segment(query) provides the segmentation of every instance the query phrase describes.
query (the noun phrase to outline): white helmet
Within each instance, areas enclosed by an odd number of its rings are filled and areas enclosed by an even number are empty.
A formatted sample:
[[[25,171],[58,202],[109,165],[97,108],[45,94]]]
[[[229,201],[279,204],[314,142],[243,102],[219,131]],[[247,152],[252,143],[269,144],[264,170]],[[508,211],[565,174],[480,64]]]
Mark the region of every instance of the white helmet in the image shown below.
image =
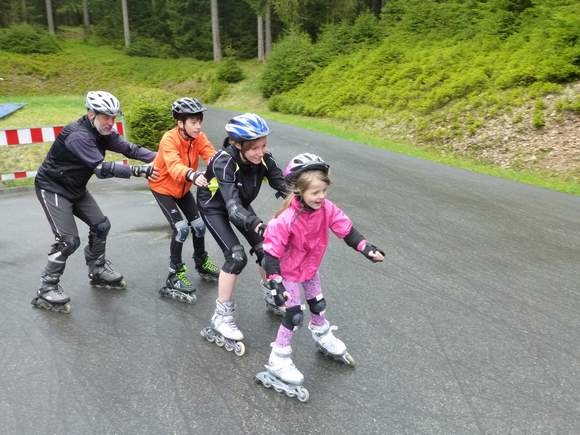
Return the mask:
[[[108,92],[104,91],[89,91],[87,94],[85,104],[86,108],[94,112],[103,114],[111,116],[117,116],[120,112],[120,104],[118,99],[113,95]]]

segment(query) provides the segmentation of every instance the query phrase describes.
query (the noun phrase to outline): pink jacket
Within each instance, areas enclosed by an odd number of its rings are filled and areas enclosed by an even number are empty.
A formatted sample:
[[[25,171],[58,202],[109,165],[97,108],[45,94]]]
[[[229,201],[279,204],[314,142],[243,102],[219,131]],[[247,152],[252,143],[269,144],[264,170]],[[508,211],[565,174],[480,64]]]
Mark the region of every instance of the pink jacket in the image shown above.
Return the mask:
[[[329,237],[329,229],[338,237],[342,239],[348,235],[353,225],[349,217],[333,203],[327,199],[319,210],[311,211],[305,210],[299,200],[295,198],[289,207],[278,216],[270,221],[265,232],[263,247],[266,252],[279,259],[280,263],[281,274],[284,279],[293,282],[301,282],[313,278],[319,268],[328,245]]]

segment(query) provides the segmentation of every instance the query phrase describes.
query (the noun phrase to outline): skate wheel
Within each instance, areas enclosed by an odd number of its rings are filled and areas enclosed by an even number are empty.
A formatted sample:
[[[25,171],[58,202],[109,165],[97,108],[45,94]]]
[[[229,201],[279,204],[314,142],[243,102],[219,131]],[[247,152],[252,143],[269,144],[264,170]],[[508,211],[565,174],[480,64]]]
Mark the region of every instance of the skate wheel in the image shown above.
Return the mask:
[[[229,352],[233,351],[234,350],[234,346],[228,342],[226,340],[225,346],[225,350]]]
[[[219,347],[223,347],[225,345],[225,341],[224,337],[218,336],[216,337],[215,338],[215,344]]]
[[[68,314],[71,312],[71,307],[69,303],[65,303],[61,309],[61,310],[63,313]]]
[[[300,402],[307,402],[309,399],[309,392],[306,388],[302,387],[298,389],[297,398]]]
[[[349,365],[353,367],[357,366],[356,365],[356,363],[353,357],[348,353],[346,353],[343,357],[344,362]]]
[[[243,356],[245,353],[246,348],[245,347],[244,343],[239,342],[235,348],[234,350],[234,354],[237,356]]]

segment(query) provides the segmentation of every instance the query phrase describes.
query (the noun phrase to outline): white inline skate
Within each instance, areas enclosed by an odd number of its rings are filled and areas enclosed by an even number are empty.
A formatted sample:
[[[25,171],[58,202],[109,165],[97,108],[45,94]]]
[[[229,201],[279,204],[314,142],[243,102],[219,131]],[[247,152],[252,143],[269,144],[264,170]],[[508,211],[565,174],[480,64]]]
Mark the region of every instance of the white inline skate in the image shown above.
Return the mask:
[[[277,315],[282,316],[284,313],[284,308],[276,305],[274,301],[274,297],[271,292],[272,291],[264,280],[261,280],[260,283],[262,289],[264,293],[264,299],[267,309]]]
[[[291,358],[292,351],[291,346],[279,347],[272,343],[272,350],[270,355],[268,364],[265,365],[266,371],[259,372],[255,376],[256,382],[260,383],[267,388],[273,388],[276,392],[284,393],[290,398],[296,397],[299,401],[304,402],[309,401],[309,393],[307,389],[303,387],[304,377],[302,373],[296,368]]]
[[[161,296],[170,298],[187,303],[194,303],[197,299],[195,294],[196,290],[189,279],[186,274],[186,266],[182,263],[176,265],[171,264],[165,286],[160,289],[159,293]]]
[[[318,348],[323,354],[353,367],[356,365],[355,361],[347,351],[346,345],[332,333],[339,328],[333,324],[332,327],[327,320],[324,325],[320,326],[309,324],[308,328],[311,332],[314,340]]]
[[[235,355],[240,356],[244,355],[245,351],[245,345],[241,342],[244,338],[243,334],[236,325],[234,316],[236,309],[234,301],[224,301],[223,303],[216,299],[216,308],[209,325],[201,330],[201,334],[207,341],[215,343],[219,347],[224,347],[226,351],[233,351]]]
[[[70,304],[70,299],[64,292],[58,281],[58,277],[56,278],[56,282],[51,282],[49,276],[45,276],[41,279],[43,280],[41,287],[37,292],[37,296],[30,303],[37,308],[69,314],[71,309]]]

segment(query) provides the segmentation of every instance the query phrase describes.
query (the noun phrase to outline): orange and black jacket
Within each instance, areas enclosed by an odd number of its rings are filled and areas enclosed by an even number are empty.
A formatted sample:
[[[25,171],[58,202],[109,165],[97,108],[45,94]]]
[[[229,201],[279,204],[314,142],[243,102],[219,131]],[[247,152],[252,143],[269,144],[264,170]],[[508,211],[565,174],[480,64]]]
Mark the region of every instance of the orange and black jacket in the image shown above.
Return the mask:
[[[182,198],[191,188],[192,182],[188,181],[186,177],[191,170],[197,171],[200,156],[207,163],[216,152],[206,135],[201,131],[195,139],[184,139],[179,132],[177,126],[164,134],[160,142],[158,152],[153,164],[159,171],[159,178],[156,180],[150,180],[149,185],[152,190],[158,193],[176,198]]]

